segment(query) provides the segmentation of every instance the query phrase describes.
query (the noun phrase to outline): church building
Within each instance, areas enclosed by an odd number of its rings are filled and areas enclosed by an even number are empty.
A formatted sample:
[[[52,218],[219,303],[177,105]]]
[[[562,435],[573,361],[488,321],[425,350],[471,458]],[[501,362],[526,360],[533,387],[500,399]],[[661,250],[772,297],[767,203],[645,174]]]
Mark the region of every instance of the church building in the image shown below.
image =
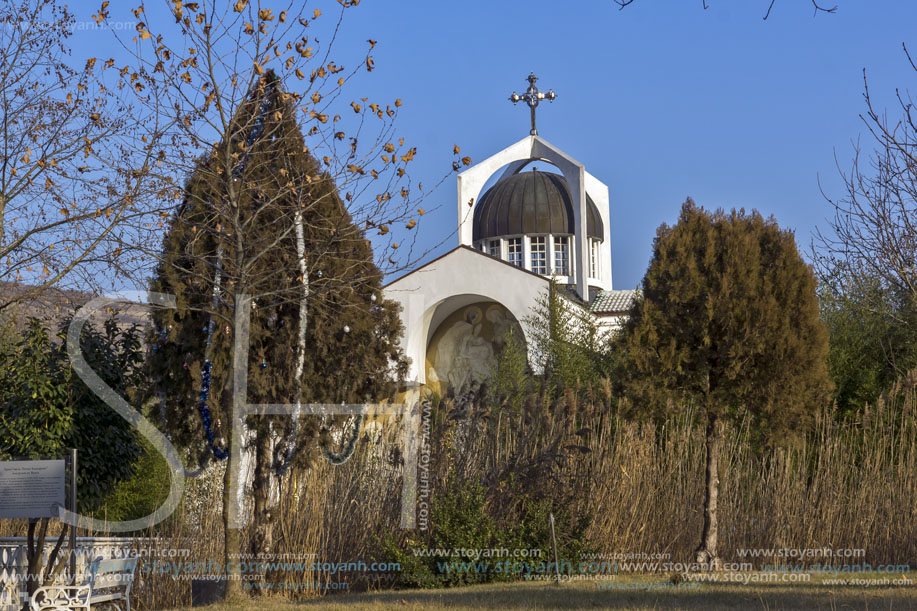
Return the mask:
[[[389,283],[384,289],[386,298],[400,302],[404,334],[402,346],[411,363],[407,381],[428,385],[442,395],[450,389],[456,396],[472,390],[489,376],[510,328],[531,348],[530,335],[526,322],[538,300],[547,294],[551,279],[569,288],[570,303],[591,313],[605,330],[618,327],[634,299],[634,290],[613,290],[612,277],[609,188],[586,170],[585,165],[537,135],[534,110],[543,100],[554,101],[554,91],[542,92],[535,87],[536,77],[531,73],[526,93],[509,97],[513,103],[524,101],[531,109],[531,134],[465,171],[457,176],[457,202],[458,244],[453,250]]]

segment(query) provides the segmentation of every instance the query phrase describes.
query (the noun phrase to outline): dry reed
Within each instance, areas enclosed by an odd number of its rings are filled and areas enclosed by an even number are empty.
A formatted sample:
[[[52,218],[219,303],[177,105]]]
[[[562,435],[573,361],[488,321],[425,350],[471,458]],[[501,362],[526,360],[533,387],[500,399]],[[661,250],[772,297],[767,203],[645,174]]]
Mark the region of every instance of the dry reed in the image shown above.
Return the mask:
[[[589,514],[588,547],[598,553],[667,553],[672,561],[691,561],[701,531],[704,451],[702,431],[687,416],[673,417],[661,425],[622,421],[611,411],[609,396],[585,397],[569,392],[554,402],[536,394],[516,409],[478,407],[473,414],[457,414],[446,401],[433,412],[435,481],[441,481],[447,468],[464,478],[486,483],[505,470],[549,459],[556,465],[553,482],[568,487],[572,514]],[[857,422],[837,422],[828,408],[818,414],[816,430],[797,446],[755,454],[748,444],[748,431],[742,426],[727,428],[721,459],[720,542],[723,561],[763,563],[771,560],[742,558],[739,549],[865,549],[865,558],[830,558],[825,563],[907,564],[917,558],[917,393],[913,384],[900,383]],[[403,542],[417,534],[399,530],[403,459],[396,443],[399,421],[368,428],[352,460],[338,467],[319,461],[310,470],[285,477],[281,485],[274,552],[307,561],[340,562],[380,560],[379,539],[391,532]],[[222,559],[221,472],[217,467],[189,484],[185,500],[172,517],[145,534],[158,537],[161,545],[190,549],[189,562]],[[352,590],[385,588],[392,575],[301,570],[272,573],[267,580],[286,583],[281,597],[316,596],[335,581],[349,580]],[[190,603],[189,575],[180,578],[138,570],[134,599],[137,609],[173,608]],[[20,534],[21,524],[6,524],[0,534]]]

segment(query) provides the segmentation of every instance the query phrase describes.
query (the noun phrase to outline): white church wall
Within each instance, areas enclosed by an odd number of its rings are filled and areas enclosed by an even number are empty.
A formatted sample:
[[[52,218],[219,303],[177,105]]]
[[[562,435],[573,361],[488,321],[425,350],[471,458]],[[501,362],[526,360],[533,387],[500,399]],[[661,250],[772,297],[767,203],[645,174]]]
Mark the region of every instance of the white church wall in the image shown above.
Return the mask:
[[[425,363],[427,345],[431,332],[437,328],[437,324],[458,308],[473,302],[489,300],[503,305],[521,324],[527,345],[531,347],[530,332],[525,322],[540,295],[548,284],[547,279],[494,259],[468,247],[460,247],[386,286],[384,290],[385,297],[396,301],[402,305],[401,317],[405,330],[402,346],[411,361],[408,379],[422,383],[426,382]]]
[[[595,284],[604,290],[612,290],[611,234],[610,229],[611,225],[609,188],[586,171],[585,178],[586,191],[593,200],[600,214],[603,226],[603,239],[600,251],[600,277]]]

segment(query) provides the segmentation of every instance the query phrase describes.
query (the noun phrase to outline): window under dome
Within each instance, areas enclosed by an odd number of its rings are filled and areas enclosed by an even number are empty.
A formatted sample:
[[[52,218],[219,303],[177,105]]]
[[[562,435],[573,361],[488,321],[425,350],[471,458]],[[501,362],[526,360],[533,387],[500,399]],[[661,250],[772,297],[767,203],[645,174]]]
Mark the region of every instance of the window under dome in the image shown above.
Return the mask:
[[[576,234],[571,194],[565,178],[559,174],[534,170],[521,172],[499,181],[486,191],[475,208],[473,223],[473,242],[493,237],[530,234],[572,235]],[[604,229],[598,209],[587,192],[587,236],[602,241],[604,237]]]

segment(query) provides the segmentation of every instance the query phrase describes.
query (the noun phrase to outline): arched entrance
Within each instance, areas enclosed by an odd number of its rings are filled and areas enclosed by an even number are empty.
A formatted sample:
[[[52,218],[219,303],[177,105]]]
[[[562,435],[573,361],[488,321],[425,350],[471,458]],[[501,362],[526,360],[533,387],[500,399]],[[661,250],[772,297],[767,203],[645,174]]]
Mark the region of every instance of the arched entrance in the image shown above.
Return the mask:
[[[525,351],[525,340],[523,330],[519,322],[510,310],[496,301],[483,299],[479,296],[466,295],[450,298],[438,305],[430,325],[425,356],[425,376],[427,385],[440,396],[466,396],[476,392],[482,384],[489,380],[496,368],[499,358],[509,342],[518,342],[519,349]]]

